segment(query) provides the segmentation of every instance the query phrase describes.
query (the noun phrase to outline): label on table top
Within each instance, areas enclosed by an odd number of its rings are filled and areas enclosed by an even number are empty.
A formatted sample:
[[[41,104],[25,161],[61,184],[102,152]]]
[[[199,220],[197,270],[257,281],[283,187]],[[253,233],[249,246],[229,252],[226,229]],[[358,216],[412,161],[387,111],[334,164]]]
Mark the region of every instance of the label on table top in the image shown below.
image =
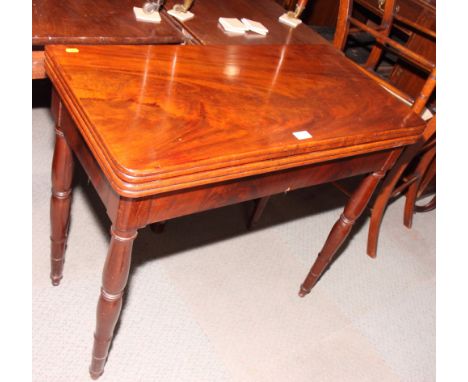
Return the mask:
[[[298,132],[293,132],[293,135],[299,140],[303,140],[312,138],[312,135],[307,131],[296,131]]]

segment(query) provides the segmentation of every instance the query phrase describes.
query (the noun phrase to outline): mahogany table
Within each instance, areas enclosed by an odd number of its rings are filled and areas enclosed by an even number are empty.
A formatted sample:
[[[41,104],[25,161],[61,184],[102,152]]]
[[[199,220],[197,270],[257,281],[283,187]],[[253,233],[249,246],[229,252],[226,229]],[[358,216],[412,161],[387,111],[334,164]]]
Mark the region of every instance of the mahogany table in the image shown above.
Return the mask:
[[[379,181],[407,145],[416,142],[423,128],[423,121],[402,104],[349,63],[345,57],[330,45],[205,46],[79,46],[78,52],[67,46],[47,46],[45,53],[46,70],[54,86],[52,108],[56,123],[56,139],[52,169],[51,222],[51,279],[55,286],[61,281],[70,210],[74,157],[80,162],[105,206],[112,224],[110,245],[103,271],[102,287],[97,308],[97,321],[90,374],[95,379],[102,374],[116,323],[119,316],[130,267],[132,247],[138,229],[155,222],[360,174],[368,174],[352,195],[332,230],[300,290],[301,297],[309,292],[349,233],[355,221],[363,211]]]
[[[196,17],[185,22],[180,22],[173,18],[170,19],[186,38],[186,42],[190,44],[212,45],[217,44],[238,45],[263,44],[324,44],[328,42],[304,23],[294,29],[279,22],[278,19],[286,10],[272,0],[196,0],[190,10]],[[248,18],[262,23],[269,29],[269,33],[265,36],[250,32],[244,35],[234,35],[224,32],[218,21],[219,17],[240,18]],[[164,7],[167,10],[182,2],[182,0],[167,0]]]
[[[144,2],[143,0],[96,0],[33,0],[32,5],[32,79],[45,78],[44,65],[44,46],[52,44],[178,44],[182,42],[183,38],[179,31],[167,20],[168,16],[163,13],[161,23],[157,24],[140,22],[136,20],[133,11],[133,6],[141,7]]]

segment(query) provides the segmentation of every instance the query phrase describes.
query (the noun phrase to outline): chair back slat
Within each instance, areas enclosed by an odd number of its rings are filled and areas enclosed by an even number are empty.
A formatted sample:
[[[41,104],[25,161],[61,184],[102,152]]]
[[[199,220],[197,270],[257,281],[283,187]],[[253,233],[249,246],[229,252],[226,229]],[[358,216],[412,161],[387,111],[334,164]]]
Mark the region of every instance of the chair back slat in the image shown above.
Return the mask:
[[[401,44],[395,41],[381,33],[370,27],[356,19],[351,17],[349,18],[349,22],[364,31],[375,37],[377,41],[381,44],[385,44],[396,50],[408,60],[426,70],[431,70],[436,66],[433,62],[427,59],[423,56],[412,51]]]
[[[336,48],[340,50],[344,50],[349,32],[349,17],[352,13],[353,5],[353,0],[340,0],[340,4],[338,14],[337,26],[336,29],[333,43]]]
[[[381,21],[379,25],[370,24],[366,24],[352,16],[353,6],[354,0],[340,0],[340,4],[338,15],[337,26],[334,39],[334,46],[344,52],[348,37],[351,33],[351,30],[357,29],[374,37],[376,41],[364,65],[359,65],[352,61],[360,70],[374,80],[391,93],[411,107],[415,113],[422,115],[424,111],[427,111],[425,107],[436,85],[436,67],[435,63],[431,61],[391,38],[390,35],[396,14],[395,10],[396,4],[396,0],[386,0],[384,9],[378,13],[381,17]],[[378,75],[375,71],[382,57],[384,49],[388,49],[410,64],[430,74],[416,99],[415,99],[393,85]],[[420,27],[414,23],[403,18],[401,22],[422,33],[435,37],[435,32],[430,31]],[[355,0],[361,5],[372,11],[363,1]]]
[[[386,0],[386,5],[382,16],[381,23],[378,28],[379,34],[385,37],[389,36],[392,28],[393,22],[395,4],[395,0]],[[371,69],[375,69],[380,60],[383,53],[383,47],[379,44],[375,44],[373,47],[365,65],[366,68]],[[380,42],[379,39],[376,40]]]

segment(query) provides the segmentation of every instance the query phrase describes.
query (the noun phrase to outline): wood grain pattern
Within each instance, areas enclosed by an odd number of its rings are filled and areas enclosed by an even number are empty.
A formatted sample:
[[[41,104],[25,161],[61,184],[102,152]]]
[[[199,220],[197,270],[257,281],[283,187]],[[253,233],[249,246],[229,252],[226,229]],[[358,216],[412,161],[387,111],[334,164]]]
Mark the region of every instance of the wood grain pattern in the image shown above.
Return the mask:
[[[257,0],[253,1],[247,0],[196,0],[191,8],[191,12],[195,13],[195,18],[183,23],[176,21],[177,25],[192,39],[192,43],[206,45],[223,44],[227,45],[288,44],[325,44],[328,42],[304,23],[295,28],[279,23],[278,19],[286,10],[272,0]],[[225,33],[218,22],[219,17],[239,18],[248,18],[262,23],[270,30],[266,37],[255,33],[249,33],[245,35],[234,35]],[[165,9],[170,9],[176,4],[180,3],[180,0],[168,0],[165,5]]]
[[[121,0],[117,1],[107,0],[81,0],[77,1],[67,0],[58,1],[54,0],[32,0],[32,45],[62,44],[159,44],[180,43],[182,38],[179,32],[170,25],[164,17],[160,24],[144,23],[136,20],[133,11],[133,6],[141,7],[144,1],[132,0]]]
[[[210,47],[184,46],[144,46],[80,47],[79,53],[69,54],[63,46],[49,46],[46,51],[47,71],[100,166],[116,191],[123,196],[144,196],[246,176],[386,149],[414,142],[422,129],[423,122],[403,105],[349,64],[346,58],[328,45],[305,46],[216,46]],[[308,129],[314,138],[299,142],[291,133]],[[347,99],[345,105],[339,99]]]
[[[136,226],[141,228],[149,224],[225,206],[284,192],[333,181],[340,179],[372,172],[381,168],[389,154],[389,151],[376,152],[318,163],[280,171],[237,179],[181,190],[159,194],[152,197],[143,198],[146,204],[147,213],[139,215]],[[82,165],[106,208],[110,220],[115,221],[118,210],[119,196],[113,191],[104,174],[83,139],[67,110],[63,108],[59,122],[70,147]],[[53,105],[58,98],[53,96]]]

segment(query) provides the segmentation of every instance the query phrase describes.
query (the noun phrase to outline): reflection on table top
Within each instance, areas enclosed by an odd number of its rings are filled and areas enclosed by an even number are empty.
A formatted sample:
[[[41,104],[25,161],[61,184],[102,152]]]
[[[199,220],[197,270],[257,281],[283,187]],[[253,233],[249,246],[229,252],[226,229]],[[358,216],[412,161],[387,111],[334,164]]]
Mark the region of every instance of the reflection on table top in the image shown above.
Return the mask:
[[[135,184],[140,195],[182,188],[191,185],[219,181],[380,150],[414,142],[422,128],[422,121],[402,104],[352,66],[343,55],[329,45],[221,46],[80,46],[78,53],[68,53],[65,46],[47,46],[46,51],[46,67],[48,74],[106,175],[117,184]],[[308,131],[313,138],[298,141],[293,132]]]

